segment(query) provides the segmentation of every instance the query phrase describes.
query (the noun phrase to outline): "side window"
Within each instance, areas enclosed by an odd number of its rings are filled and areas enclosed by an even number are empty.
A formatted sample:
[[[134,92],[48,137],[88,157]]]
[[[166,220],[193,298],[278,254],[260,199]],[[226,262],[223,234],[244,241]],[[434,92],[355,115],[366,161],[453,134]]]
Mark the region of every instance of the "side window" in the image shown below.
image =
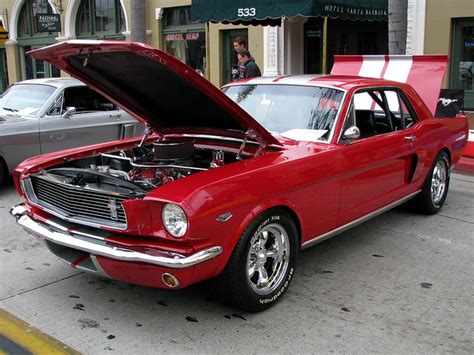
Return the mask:
[[[352,114],[355,116],[355,124],[361,132],[360,139],[405,129],[414,124],[417,120],[415,113],[409,102],[403,93],[396,89],[384,89],[380,88],[361,91],[355,93],[353,99],[353,110]],[[348,128],[346,118],[346,124],[343,129]]]
[[[366,138],[380,134],[391,132],[391,122],[390,113],[387,113],[385,107],[385,96],[383,92],[378,90],[368,90],[366,91],[357,92],[354,96],[353,100],[355,120],[355,124],[359,129],[361,133],[360,138]]]
[[[416,118],[412,107],[407,104],[408,101],[404,95],[397,90],[385,90],[386,95],[393,122],[394,130],[401,130],[410,127],[415,121],[416,123]]]
[[[61,109],[63,105],[63,92],[54,102],[47,114],[49,116],[54,116],[62,114],[62,110]]]
[[[400,94],[401,103],[403,116],[404,128],[408,128],[414,124],[418,121],[418,119],[415,112],[408,99],[402,94]]]
[[[88,87],[82,86],[80,87],[73,87],[65,89],[64,94],[64,98],[62,106],[62,110],[65,111],[67,107],[76,107],[76,113],[85,113],[105,111],[109,111],[118,110],[117,106],[112,103],[95,91]]]
[[[351,104],[348,111],[345,122],[344,121],[343,131],[342,131],[343,133],[349,128],[355,125],[355,116],[354,105],[352,102]]]

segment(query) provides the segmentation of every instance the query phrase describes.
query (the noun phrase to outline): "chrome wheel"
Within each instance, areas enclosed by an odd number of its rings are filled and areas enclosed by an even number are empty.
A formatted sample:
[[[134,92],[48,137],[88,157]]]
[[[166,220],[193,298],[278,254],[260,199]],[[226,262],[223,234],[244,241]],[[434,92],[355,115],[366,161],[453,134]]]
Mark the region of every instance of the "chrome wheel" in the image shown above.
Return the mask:
[[[431,182],[431,195],[433,204],[438,205],[443,198],[446,189],[447,177],[447,167],[444,161],[440,159],[433,170]]]
[[[266,295],[272,293],[280,284],[284,278],[288,268],[290,256],[290,244],[287,231],[279,224],[272,223],[265,226],[251,237],[249,251],[247,257],[247,280],[254,292],[261,295]]]

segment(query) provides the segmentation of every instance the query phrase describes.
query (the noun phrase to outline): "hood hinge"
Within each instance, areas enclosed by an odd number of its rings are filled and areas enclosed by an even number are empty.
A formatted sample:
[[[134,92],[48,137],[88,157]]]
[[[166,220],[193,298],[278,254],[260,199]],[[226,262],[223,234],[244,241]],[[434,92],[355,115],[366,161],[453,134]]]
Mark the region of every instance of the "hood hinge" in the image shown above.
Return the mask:
[[[148,138],[148,136],[154,132],[152,128],[149,124],[146,124],[146,126],[145,133],[140,142],[138,146],[139,147],[141,148],[144,144]],[[157,141],[161,141],[163,138],[163,134],[159,133],[160,132],[155,132],[158,136],[158,137]]]
[[[251,129],[249,129],[246,133],[241,145],[239,151],[237,155],[236,160],[240,160],[241,159],[241,155],[243,152],[248,141],[248,139],[251,139],[257,141],[259,145],[259,147],[255,153],[254,157],[258,157],[261,153],[262,150],[266,147],[267,147],[267,142],[255,131]]]

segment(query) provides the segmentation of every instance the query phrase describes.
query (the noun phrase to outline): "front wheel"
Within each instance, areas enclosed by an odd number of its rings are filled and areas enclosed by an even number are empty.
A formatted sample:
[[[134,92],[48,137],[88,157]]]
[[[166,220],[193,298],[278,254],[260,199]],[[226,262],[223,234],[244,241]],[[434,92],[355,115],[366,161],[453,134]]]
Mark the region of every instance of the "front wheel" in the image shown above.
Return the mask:
[[[255,219],[244,232],[239,240],[225,269],[214,281],[215,290],[222,299],[244,310],[254,312],[262,311],[277,302],[288,288],[293,276],[298,247],[298,236],[295,224],[288,214],[280,210],[271,210],[264,213]]]
[[[446,199],[448,191],[450,178],[450,161],[446,152],[442,151],[436,157],[421,191],[415,199],[415,206],[418,211],[427,214],[434,214],[440,211]]]

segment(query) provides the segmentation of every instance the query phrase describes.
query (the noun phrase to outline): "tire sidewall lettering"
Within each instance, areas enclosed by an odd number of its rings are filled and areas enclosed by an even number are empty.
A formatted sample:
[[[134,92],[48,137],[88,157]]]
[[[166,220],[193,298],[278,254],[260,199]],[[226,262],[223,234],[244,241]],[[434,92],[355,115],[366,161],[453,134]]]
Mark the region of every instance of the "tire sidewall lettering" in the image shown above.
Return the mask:
[[[291,267],[288,274],[287,278],[280,289],[271,297],[267,298],[263,298],[258,301],[262,304],[267,304],[273,302],[274,302],[285,292],[288,287],[291,280],[294,272],[294,268],[292,267]]]

